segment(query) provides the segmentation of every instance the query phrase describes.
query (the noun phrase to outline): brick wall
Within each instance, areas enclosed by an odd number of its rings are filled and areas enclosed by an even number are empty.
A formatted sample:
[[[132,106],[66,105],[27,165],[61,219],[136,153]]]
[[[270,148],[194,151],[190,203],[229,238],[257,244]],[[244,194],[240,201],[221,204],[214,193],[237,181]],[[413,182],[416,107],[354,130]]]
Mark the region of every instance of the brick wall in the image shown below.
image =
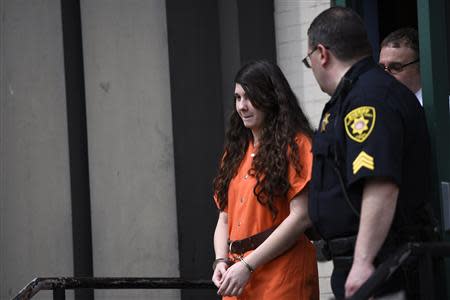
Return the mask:
[[[321,91],[314,78],[311,70],[304,67],[301,61],[307,54],[307,30],[313,18],[326,8],[330,7],[330,1],[326,0],[317,0],[313,1],[301,0],[297,1],[287,0],[275,0],[275,21],[277,61],[298,97],[302,107],[310,118],[313,125],[317,127],[322,109],[325,103],[329,98],[326,94]]]
[[[275,29],[276,39],[277,61],[287,78],[298,98],[301,106],[309,118],[314,127],[317,128],[323,106],[330,97],[321,91],[314,78],[311,70],[304,67],[301,61],[307,54],[307,30],[312,20],[316,16],[322,11],[330,6],[330,0],[299,0],[295,1],[289,0],[274,0],[275,12]],[[329,299],[333,297],[329,281],[332,267],[332,263],[318,263],[320,287],[320,299]]]

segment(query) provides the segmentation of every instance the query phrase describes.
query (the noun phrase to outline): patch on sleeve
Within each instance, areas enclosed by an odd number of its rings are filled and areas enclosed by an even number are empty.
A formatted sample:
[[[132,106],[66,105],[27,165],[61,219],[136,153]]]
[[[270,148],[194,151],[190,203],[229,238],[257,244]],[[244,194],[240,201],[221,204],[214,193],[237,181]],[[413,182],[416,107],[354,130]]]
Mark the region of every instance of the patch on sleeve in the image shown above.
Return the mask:
[[[374,158],[370,155],[363,151],[361,151],[352,164],[353,168],[353,174],[356,174],[360,169],[364,167],[368,169],[373,171],[374,169]]]
[[[368,137],[372,131],[374,127],[376,116],[376,112],[374,107],[368,106],[361,106],[351,111],[345,116],[344,123],[347,134],[351,139],[357,142],[361,143],[365,141]]]

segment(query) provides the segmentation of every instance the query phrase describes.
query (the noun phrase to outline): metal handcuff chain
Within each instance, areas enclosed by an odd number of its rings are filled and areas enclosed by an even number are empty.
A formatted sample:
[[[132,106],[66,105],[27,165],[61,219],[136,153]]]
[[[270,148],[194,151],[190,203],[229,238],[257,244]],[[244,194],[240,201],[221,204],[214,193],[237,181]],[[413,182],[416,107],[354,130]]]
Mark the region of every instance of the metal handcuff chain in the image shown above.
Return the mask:
[[[243,263],[245,267],[249,270],[250,273],[252,273],[254,272],[254,268],[245,260],[243,254],[241,255],[235,255],[231,254],[233,258],[233,259],[235,263],[238,259],[241,263]],[[229,253],[232,253],[232,245],[234,241],[232,241],[229,245]]]

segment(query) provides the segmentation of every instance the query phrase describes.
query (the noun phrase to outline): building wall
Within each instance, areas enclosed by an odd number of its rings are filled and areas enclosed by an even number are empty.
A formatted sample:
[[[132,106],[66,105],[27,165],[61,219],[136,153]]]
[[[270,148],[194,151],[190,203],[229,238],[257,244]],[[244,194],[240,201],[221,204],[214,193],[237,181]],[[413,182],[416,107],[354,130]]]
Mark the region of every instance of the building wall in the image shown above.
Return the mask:
[[[91,190],[94,276],[161,277],[178,277],[178,247],[171,108],[169,69],[165,1],[161,0],[144,0],[114,1],[106,0],[92,1],[84,0],[81,4],[86,92],[86,100]],[[135,298],[158,299],[179,299],[179,292],[175,290],[98,291],[95,299],[131,299]]]
[[[301,106],[309,118],[314,128],[317,128],[320,120],[322,110],[329,96],[322,92],[315,80],[312,71],[303,65],[302,60],[307,54],[308,41],[307,36],[307,30],[314,17],[324,10],[330,7],[330,0],[325,0],[303,1],[275,0],[275,26],[277,57],[277,61],[297,96]],[[332,266],[331,262],[318,262],[321,299],[328,299],[332,297],[331,287],[329,282]]]
[[[62,47],[62,27],[59,1],[42,0],[32,1],[0,0],[0,196],[0,299],[10,299],[23,287],[35,277],[69,275],[73,273],[70,198],[70,181],[68,151],[63,52]],[[49,299],[50,292],[38,293],[37,299]]]
[[[307,54],[308,41],[307,36],[307,30],[314,17],[330,6],[330,0],[301,1],[275,0],[275,23],[276,35],[277,61],[287,78],[291,86],[299,99],[301,106],[305,111],[314,127],[317,129],[323,106],[330,97],[322,92],[315,80],[311,69],[308,69],[303,65],[302,60]]]
[[[170,86],[165,1],[161,0],[143,1],[81,1],[81,12],[83,36],[92,221],[94,276],[179,277],[179,272]],[[61,8],[58,1],[22,1],[0,0],[0,164],[0,299],[9,299],[35,277],[73,276],[72,225],[64,62],[62,35]],[[96,299],[180,299],[179,290],[96,291]],[[36,299],[49,299],[51,292],[39,292]],[[74,297],[68,292],[69,299]]]

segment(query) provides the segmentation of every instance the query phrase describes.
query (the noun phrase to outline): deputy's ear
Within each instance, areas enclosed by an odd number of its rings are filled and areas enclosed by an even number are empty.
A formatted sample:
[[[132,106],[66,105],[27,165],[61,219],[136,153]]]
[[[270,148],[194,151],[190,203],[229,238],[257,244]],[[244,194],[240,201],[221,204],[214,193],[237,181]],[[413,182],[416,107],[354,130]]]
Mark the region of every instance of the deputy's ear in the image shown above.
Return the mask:
[[[329,49],[325,46],[321,44],[318,44],[317,46],[317,50],[319,53],[320,64],[323,66],[327,64],[328,63],[330,58],[330,54]]]

